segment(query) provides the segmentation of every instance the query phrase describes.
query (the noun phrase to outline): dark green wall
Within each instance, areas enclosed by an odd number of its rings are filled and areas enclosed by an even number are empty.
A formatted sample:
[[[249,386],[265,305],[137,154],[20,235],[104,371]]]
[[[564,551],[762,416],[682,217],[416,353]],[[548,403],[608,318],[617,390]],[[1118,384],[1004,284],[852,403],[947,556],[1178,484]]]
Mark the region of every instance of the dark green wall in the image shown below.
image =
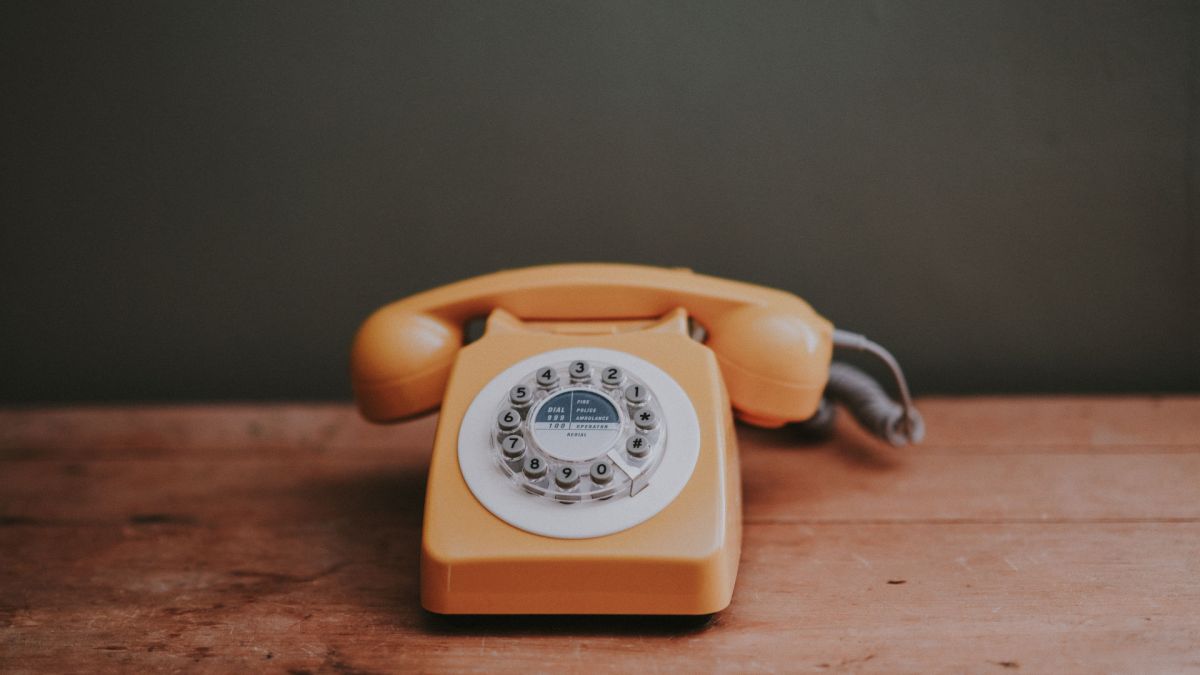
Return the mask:
[[[793,290],[843,327],[864,331],[894,349],[920,392],[1200,390],[1200,77],[1200,3],[775,2],[361,3],[12,3],[0,7],[2,190],[0,194],[0,401],[347,397],[345,351],[357,322],[375,306],[413,291],[500,268],[554,261],[607,260],[676,265]]]

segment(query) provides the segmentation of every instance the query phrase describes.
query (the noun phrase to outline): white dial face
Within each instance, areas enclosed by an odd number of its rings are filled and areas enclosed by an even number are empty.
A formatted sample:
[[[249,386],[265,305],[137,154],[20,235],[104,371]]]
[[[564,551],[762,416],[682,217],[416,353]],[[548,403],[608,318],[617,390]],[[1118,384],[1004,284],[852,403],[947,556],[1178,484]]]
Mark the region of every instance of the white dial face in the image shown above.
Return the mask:
[[[678,384],[658,367],[626,353],[598,348],[571,348],[546,353],[515,364],[486,385],[468,408],[459,433],[458,463],[469,488],[484,507],[509,524],[533,533],[562,538],[584,538],[619,532],[652,517],[675,498],[690,478],[699,454],[699,424],[692,404]]]

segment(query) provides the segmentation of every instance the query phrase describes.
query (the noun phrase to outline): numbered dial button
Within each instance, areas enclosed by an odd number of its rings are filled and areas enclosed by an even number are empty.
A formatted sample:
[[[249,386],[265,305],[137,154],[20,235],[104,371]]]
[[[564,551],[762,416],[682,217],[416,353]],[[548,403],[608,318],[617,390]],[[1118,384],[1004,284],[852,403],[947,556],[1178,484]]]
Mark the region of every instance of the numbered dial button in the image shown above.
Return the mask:
[[[546,388],[553,387],[558,383],[559,377],[558,373],[553,367],[546,367],[539,370],[536,376],[536,380],[539,385]]]
[[[532,400],[533,396],[533,392],[530,386],[526,385],[517,385],[510,390],[509,397],[510,401],[513,405],[518,407],[528,405]]]
[[[573,381],[585,381],[591,378],[591,367],[586,361],[573,361],[568,368],[569,375]]]
[[[601,378],[604,385],[611,387],[619,386],[624,380],[624,373],[620,368],[613,366],[607,366],[602,369]]]
[[[520,457],[524,454],[526,448],[526,444],[523,438],[517,435],[511,435],[504,438],[501,444],[503,454],[509,459],[516,459]]]
[[[594,483],[601,485],[609,483],[613,477],[613,469],[611,464],[607,462],[601,461],[592,465],[589,472],[591,479]]]
[[[637,404],[644,403],[648,397],[648,392],[645,386],[638,384],[632,384],[625,388],[625,397],[630,403]]]
[[[573,467],[564,465],[558,468],[555,474],[555,482],[560,488],[569,489],[578,484],[580,478],[579,471]]]
[[[626,442],[626,450],[629,455],[636,458],[643,458],[648,454],[652,447],[650,439],[642,435],[638,434],[629,437]]]
[[[530,479],[538,479],[545,475],[547,470],[547,465],[545,460],[539,457],[533,456],[528,456],[523,463],[522,468],[523,473]]]
[[[648,408],[642,408],[633,410],[632,417],[637,427],[644,430],[650,430],[656,427],[658,423],[658,416],[654,411]]]
[[[501,430],[507,431],[511,431],[519,427],[521,420],[521,415],[517,410],[510,408],[506,408],[497,415],[497,423]]]

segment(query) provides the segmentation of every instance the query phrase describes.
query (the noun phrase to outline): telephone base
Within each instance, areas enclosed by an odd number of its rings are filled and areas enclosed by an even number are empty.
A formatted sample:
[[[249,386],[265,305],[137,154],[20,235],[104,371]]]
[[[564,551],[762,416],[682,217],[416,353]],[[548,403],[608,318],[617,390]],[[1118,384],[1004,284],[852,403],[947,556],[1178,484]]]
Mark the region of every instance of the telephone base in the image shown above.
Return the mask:
[[[716,550],[708,558],[693,560],[631,560],[622,558],[578,560],[546,559],[521,561],[499,560],[492,556],[452,565],[426,554],[422,559],[422,605],[426,610],[440,614],[542,614],[708,615],[725,609],[730,602],[736,563],[730,561],[732,550]]]
[[[741,486],[732,413],[713,352],[676,330],[581,336],[492,331],[461,351],[448,387],[434,445],[426,499],[421,558],[421,601],[426,610],[440,614],[552,614],[705,615],[727,608],[732,595],[741,547]],[[653,364],[678,384],[694,411],[695,433],[688,435],[681,415],[673,414],[665,386],[658,386],[668,421],[668,442],[695,442],[695,465],[676,494],[638,522],[604,530],[604,523],[617,523],[622,514],[656,502],[669,487],[675,472],[669,459],[651,478],[649,489],[605,503],[543,504],[530,495],[515,493],[521,502],[538,503],[549,519],[601,528],[574,534],[552,533],[549,521],[515,526],[503,509],[491,511],[468,484],[459,451],[462,440],[471,438],[472,402],[495,406],[487,386],[510,368],[523,369],[526,359],[554,361],[552,355],[563,349],[618,350]],[[468,456],[486,443],[486,431],[477,443],[468,443]],[[669,458],[686,454],[682,445],[667,448]],[[494,425],[494,412],[485,418]],[[504,476],[497,466],[493,476]]]

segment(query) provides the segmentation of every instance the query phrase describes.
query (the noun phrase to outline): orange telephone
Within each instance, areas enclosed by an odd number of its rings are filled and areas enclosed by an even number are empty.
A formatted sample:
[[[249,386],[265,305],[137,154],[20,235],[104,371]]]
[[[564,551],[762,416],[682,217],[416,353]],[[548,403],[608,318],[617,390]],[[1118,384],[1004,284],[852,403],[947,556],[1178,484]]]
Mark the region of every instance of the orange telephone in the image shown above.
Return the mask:
[[[897,364],[885,350],[861,336],[837,330],[799,298],[783,291],[671,269],[615,264],[567,264],[503,271],[426,291],[378,309],[361,327],[352,347],[351,374],[358,407],[368,420],[384,423],[441,408],[428,479],[421,559],[421,603],[432,612],[455,614],[706,614],[724,609],[730,601],[740,553],[741,499],[733,415],[756,426],[775,427],[791,422],[827,426],[836,399],[871,431],[895,444],[919,441],[923,429]],[[895,404],[864,372],[830,361],[835,346],[871,351],[886,362],[896,379],[903,404]],[[463,324],[486,315],[483,337],[463,346]]]

